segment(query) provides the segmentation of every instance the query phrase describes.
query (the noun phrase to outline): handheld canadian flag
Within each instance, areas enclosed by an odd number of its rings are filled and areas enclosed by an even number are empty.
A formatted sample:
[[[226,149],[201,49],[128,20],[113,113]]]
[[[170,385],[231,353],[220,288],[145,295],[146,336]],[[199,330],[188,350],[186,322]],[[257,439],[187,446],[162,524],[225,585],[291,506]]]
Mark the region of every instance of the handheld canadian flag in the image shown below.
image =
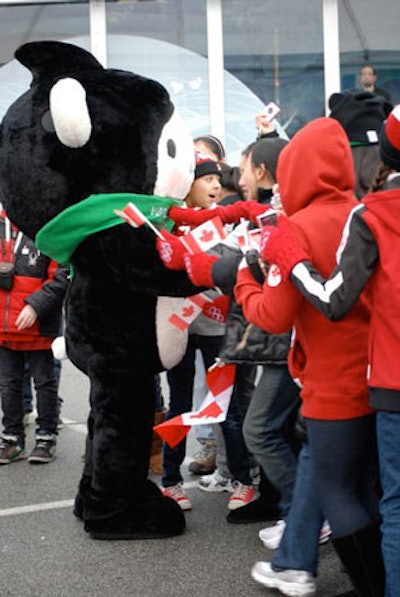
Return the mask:
[[[164,238],[160,232],[145,216],[137,206],[134,203],[130,202],[121,210],[114,210],[114,213],[120,217],[134,228],[138,228],[146,224],[150,228],[152,229],[155,234],[161,238]]]
[[[220,217],[216,216],[193,229],[190,233],[180,237],[181,241],[189,252],[193,254],[205,252],[218,243],[226,237],[226,233],[224,229],[223,223]]]
[[[169,317],[168,322],[182,331],[187,330],[187,328],[202,311],[208,302],[212,302],[209,298],[200,292],[199,294],[186,298],[183,302],[180,310]]]
[[[254,249],[259,250],[260,246],[261,232],[260,228],[249,230],[248,226],[248,222],[241,221],[241,224],[238,236],[237,235],[239,247],[243,254],[246,254],[247,251]]]
[[[206,397],[200,407],[197,411],[187,412],[172,418],[153,428],[164,441],[172,448],[185,438],[193,425],[199,425],[219,423],[225,420],[231,398],[234,382],[236,370],[236,365],[217,365],[208,369],[206,377],[209,391]]]

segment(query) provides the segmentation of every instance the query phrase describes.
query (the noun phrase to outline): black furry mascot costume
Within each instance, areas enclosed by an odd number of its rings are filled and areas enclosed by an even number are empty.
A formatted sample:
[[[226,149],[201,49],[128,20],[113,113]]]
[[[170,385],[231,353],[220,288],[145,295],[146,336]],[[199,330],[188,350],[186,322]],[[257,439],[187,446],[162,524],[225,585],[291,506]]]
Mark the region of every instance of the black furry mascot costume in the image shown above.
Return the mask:
[[[147,479],[155,404],[154,374],[179,362],[185,349],[185,337],[166,322],[179,298],[200,292],[184,273],[167,270],[157,254],[155,233],[147,225],[135,229],[116,216],[114,211],[133,201],[155,226],[167,228],[173,223],[167,217],[169,206],[179,204],[190,188],[194,169],[194,151],[191,137],[175,113],[167,91],[159,83],[122,70],[106,69],[88,52],[70,44],[43,41],[24,44],[14,55],[34,75],[30,89],[14,102],[4,117],[0,131],[0,169],[1,199],[11,220],[28,236],[35,239],[38,248],[59,262],[71,264],[72,278],[66,306],[66,337],[67,353],[72,362],[90,377],[90,408],[85,465],[75,503],[75,514],[84,521],[86,531],[96,539],[135,539],[168,537],[181,533],[185,526],[183,513],[174,501],[163,496],[157,486]]]

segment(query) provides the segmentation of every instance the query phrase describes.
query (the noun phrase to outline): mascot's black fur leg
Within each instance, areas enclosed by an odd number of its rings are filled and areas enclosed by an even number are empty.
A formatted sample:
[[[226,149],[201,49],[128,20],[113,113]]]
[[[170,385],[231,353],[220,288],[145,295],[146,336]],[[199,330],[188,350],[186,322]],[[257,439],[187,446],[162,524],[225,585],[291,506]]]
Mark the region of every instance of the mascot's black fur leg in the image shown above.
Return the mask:
[[[88,417],[87,426],[88,431],[86,439],[85,450],[85,463],[83,473],[79,485],[78,492],[75,498],[73,510],[74,515],[79,519],[84,520],[84,510],[91,486],[93,470],[92,459],[92,441],[93,419],[91,412],[90,412]]]
[[[179,506],[172,500],[163,496],[159,488],[147,479],[151,442],[145,435],[151,433],[154,410],[154,375],[145,371],[125,374],[119,366],[118,371],[102,373],[101,385],[92,381],[91,402],[92,408],[88,426],[89,433],[86,448],[86,462],[75,503],[74,513],[84,521],[86,530],[93,539],[139,539],[168,537],[180,534],[185,530],[185,517]],[[112,413],[108,410],[112,403]],[[109,376],[109,384],[105,380]]]

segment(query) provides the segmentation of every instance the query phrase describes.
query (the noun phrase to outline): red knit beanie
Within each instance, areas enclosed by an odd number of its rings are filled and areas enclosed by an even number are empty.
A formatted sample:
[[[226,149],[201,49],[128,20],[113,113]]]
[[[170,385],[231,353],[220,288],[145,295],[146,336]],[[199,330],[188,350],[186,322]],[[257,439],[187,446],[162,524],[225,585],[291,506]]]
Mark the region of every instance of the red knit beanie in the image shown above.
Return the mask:
[[[400,105],[397,105],[389,115],[381,133],[380,146],[380,155],[383,162],[388,166],[396,171],[400,171]]]

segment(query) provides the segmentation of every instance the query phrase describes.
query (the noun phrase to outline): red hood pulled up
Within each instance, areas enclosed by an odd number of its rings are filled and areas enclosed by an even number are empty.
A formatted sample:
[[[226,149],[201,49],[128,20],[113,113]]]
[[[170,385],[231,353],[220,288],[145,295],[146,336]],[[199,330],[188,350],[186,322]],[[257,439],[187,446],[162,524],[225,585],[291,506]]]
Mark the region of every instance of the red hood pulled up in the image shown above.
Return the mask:
[[[350,146],[344,130],[338,122],[325,116],[312,121],[294,135],[290,142],[282,151],[279,157],[277,171],[277,177],[283,207],[288,217],[305,207],[314,200],[321,201],[340,201],[353,195],[354,181],[354,172],[353,161]]]

